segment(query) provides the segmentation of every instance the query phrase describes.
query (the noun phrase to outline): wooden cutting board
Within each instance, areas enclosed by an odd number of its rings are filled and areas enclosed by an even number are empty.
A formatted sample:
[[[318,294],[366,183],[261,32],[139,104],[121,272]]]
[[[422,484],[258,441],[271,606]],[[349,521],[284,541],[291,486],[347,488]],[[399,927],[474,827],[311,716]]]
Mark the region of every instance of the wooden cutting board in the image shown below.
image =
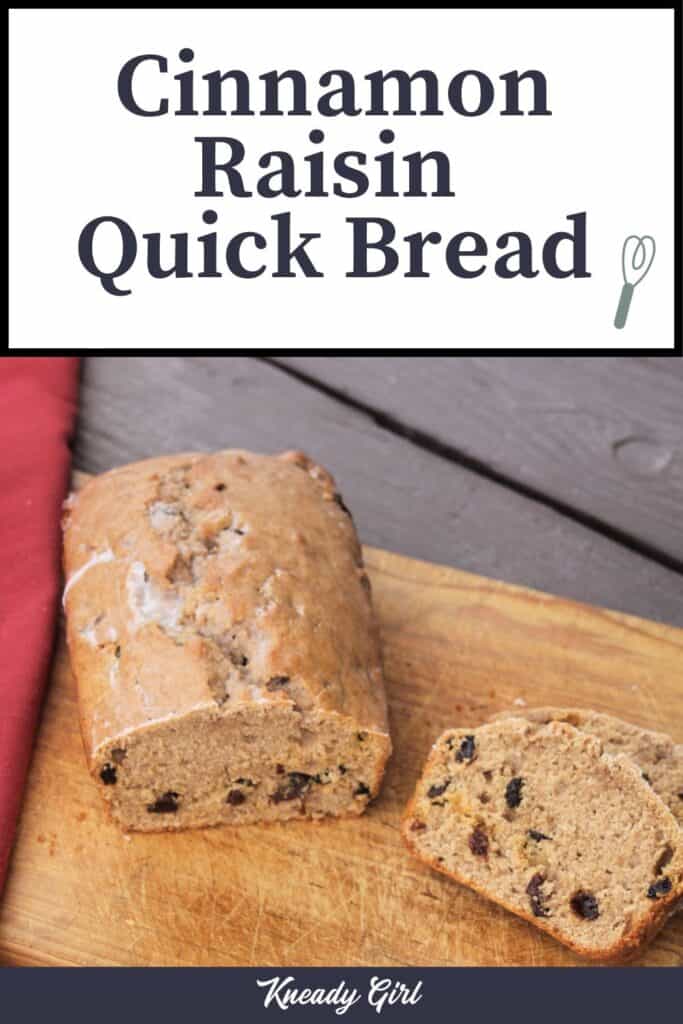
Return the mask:
[[[445,726],[479,725],[492,712],[525,704],[576,704],[619,713],[644,726],[666,730],[683,741],[683,631],[369,548],[365,552],[381,624],[394,751],[380,798],[359,820],[211,829],[175,834],[125,836],[106,819],[97,788],[86,771],[77,718],[75,690],[62,637],[58,647],[4,901],[0,907],[0,960],[16,964],[161,965],[571,965],[579,962],[569,951],[518,919],[412,860],[399,841],[398,820],[432,741]],[[669,923],[639,962],[651,965],[683,965],[683,913]]]

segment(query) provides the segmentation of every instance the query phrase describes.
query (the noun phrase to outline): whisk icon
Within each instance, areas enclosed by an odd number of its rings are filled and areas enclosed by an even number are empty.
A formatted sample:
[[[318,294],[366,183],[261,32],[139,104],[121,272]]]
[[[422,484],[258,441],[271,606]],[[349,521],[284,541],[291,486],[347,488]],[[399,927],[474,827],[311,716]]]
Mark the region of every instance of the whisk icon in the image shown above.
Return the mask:
[[[649,271],[654,259],[656,248],[654,239],[648,235],[640,237],[633,235],[627,237],[622,247],[622,271],[624,283],[621,292],[614,322],[614,326],[619,330],[625,326],[635,286],[640,283]]]

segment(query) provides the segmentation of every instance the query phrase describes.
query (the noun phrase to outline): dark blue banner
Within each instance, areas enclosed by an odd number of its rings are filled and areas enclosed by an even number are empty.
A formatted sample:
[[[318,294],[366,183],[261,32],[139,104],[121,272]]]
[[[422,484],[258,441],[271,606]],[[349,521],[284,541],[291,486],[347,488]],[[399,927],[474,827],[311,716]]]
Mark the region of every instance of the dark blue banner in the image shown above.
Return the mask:
[[[679,1019],[683,1005],[683,973],[675,969],[652,974],[651,970],[610,968],[588,969],[356,969],[203,968],[193,969],[91,969],[84,971],[60,968],[36,973],[34,969],[3,970],[0,974],[0,1022],[68,1020],[70,1024],[133,1024],[152,1021],[174,1024],[196,1024],[241,1021],[298,1021],[451,1021],[460,1024],[482,1024],[490,1021],[559,1024],[606,1023],[617,1018],[621,1024],[642,1024],[656,1013]]]

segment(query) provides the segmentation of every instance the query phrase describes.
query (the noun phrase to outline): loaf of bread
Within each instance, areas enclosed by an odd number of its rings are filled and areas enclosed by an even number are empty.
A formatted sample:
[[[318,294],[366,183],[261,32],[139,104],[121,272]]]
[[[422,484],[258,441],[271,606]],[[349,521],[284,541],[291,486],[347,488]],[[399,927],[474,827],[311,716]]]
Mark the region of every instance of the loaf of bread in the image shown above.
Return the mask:
[[[65,606],[71,663],[77,682],[82,733],[89,766],[116,820],[126,829],[151,831],[209,825],[361,813],[379,789],[390,746],[377,631],[372,612],[370,588],[353,522],[330,474],[299,452],[265,457],[237,450],[161,457],[119,468],[95,478],[66,502],[64,521]]]
[[[638,727],[615,716],[587,709],[550,707],[541,707],[504,712],[492,716],[492,720],[516,717],[543,724],[552,721],[563,721],[598,738],[608,754],[625,754],[637,764],[644,778],[669,808],[679,823],[683,828],[683,744],[676,744],[670,736]]]
[[[587,958],[606,961],[629,959],[683,901],[683,843],[677,822],[628,757],[607,755],[598,739],[559,721],[546,725],[510,718],[472,729],[451,730],[443,734],[434,745],[402,823],[402,834],[411,851],[421,860],[526,919]]]

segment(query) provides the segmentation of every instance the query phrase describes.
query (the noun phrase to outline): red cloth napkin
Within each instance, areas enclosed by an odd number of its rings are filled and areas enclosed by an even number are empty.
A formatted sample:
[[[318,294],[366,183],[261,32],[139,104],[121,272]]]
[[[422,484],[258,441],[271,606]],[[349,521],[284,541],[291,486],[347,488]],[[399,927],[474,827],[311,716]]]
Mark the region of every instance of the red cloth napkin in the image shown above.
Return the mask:
[[[78,388],[78,359],[51,356],[47,358],[4,358],[0,363],[0,893],[3,886],[30,757],[41,699],[51,660],[59,602],[61,549],[60,523],[62,502],[68,490],[70,463],[69,439],[75,422]]]

